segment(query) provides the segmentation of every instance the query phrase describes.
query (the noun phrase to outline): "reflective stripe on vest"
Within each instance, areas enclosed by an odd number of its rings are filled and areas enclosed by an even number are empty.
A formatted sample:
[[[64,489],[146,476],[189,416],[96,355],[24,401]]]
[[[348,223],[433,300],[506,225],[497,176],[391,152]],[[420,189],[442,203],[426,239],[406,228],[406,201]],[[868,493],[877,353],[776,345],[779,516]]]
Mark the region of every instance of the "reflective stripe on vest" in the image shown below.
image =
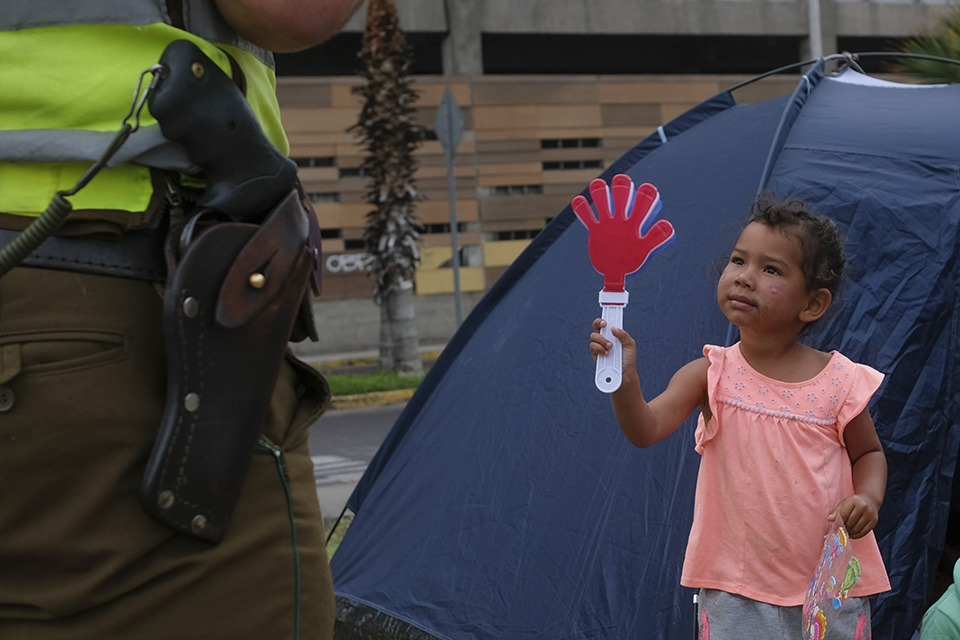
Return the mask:
[[[0,131],[0,159],[10,159],[18,162],[57,163],[98,160],[117,132],[49,129]],[[130,137],[113,157],[108,166],[131,162],[156,168],[180,171],[186,173],[199,173],[201,169],[190,162],[180,146],[172,143],[164,138],[157,123],[140,129]]]

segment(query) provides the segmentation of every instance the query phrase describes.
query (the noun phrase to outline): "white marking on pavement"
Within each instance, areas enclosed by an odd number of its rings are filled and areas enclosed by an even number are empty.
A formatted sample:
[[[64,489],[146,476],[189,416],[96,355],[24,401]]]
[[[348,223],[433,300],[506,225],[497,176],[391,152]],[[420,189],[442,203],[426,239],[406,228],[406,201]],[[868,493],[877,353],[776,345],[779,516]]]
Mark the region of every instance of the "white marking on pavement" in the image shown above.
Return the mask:
[[[351,459],[338,456],[312,456],[317,487],[326,485],[352,483],[354,484],[359,481],[368,466],[366,462]]]

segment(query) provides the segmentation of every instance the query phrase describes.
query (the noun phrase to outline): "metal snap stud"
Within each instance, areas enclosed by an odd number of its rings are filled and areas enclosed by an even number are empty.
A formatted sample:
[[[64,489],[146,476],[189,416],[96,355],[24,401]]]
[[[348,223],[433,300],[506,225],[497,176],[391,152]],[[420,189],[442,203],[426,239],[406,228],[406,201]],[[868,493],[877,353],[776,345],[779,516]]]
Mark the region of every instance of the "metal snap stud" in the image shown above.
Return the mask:
[[[191,70],[193,74],[197,79],[201,79],[205,73],[205,69],[203,65],[199,62],[194,62],[191,66]]]
[[[191,522],[191,529],[194,534],[199,534],[203,532],[207,527],[207,518],[201,514],[194,517]]]
[[[183,303],[183,312],[186,317],[193,318],[197,315],[199,311],[200,305],[197,299],[192,297],[187,297]]]
[[[173,506],[175,501],[175,497],[172,491],[168,490],[163,490],[158,496],[157,504],[160,509],[166,510]]]
[[[200,402],[200,398],[199,394],[191,392],[184,397],[184,401],[183,405],[186,410],[190,412],[196,411],[199,407]]]
[[[8,387],[0,386],[0,412],[5,412],[11,410],[15,403],[15,393]]]
[[[248,281],[250,286],[253,288],[258,289],[262,288],[266,284],[266,278],[262,273],[256,272],[251,274]]]

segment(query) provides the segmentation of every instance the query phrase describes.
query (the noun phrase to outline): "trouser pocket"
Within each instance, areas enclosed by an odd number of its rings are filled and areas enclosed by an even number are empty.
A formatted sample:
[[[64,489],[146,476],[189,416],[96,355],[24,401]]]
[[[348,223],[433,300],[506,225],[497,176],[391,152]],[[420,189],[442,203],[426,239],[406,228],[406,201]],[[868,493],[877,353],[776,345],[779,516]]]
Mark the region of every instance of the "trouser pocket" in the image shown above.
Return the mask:
[[[26,332],[0,336],[0,384],[7,382],[20,374],[29,375],[52,375],[96,367],[124,357],[124,336],[116,332],[88,330],[66,330],[55,331]]]

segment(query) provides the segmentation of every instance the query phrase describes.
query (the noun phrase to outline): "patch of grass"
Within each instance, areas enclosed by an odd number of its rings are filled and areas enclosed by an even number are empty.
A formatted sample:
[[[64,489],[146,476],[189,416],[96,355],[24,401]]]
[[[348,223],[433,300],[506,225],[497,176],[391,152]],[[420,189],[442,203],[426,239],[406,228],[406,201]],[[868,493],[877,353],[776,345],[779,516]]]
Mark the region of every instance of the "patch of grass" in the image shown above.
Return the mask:
[[[353,520],[354,514],[348,511],[333,528],[327,541],[326,548],[328,559],[332,558],[338,548],[343,537]]]
[[[416,389],[423,380],[424,375],[408,377],[385,373],[373,373],[369,374],[357,374],[337,375],[325,374],[333,396],[351,395],[381,391],[391,391],[401,389]]]

